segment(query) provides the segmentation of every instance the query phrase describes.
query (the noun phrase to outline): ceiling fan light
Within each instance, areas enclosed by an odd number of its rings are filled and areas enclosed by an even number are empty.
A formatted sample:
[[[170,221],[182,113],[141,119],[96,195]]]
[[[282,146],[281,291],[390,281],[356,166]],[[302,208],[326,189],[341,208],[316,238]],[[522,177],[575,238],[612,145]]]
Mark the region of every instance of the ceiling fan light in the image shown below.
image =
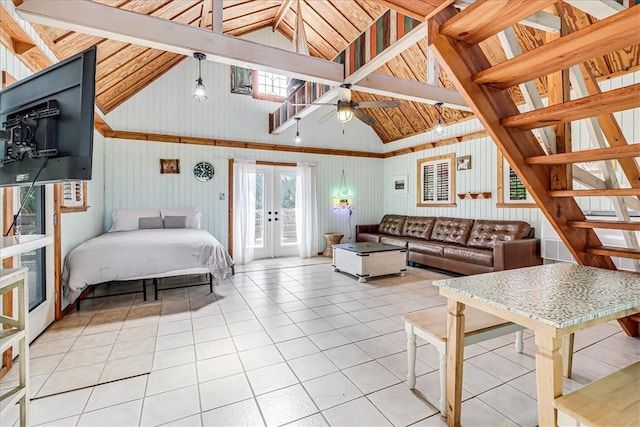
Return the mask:
[[[338,104],[337,113],[337,119],[342,122],[345,123],[351,121],[353,117],[353,113],[352,109],[347,106],[339,105]]]

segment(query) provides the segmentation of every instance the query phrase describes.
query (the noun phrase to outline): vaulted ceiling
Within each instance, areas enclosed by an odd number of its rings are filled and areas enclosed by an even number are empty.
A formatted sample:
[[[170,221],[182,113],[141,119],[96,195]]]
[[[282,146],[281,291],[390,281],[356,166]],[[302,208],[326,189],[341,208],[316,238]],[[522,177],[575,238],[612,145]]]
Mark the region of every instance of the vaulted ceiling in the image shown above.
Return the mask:
[[[58,58],[63,59],[95,45],[98,49],[96,104],[105,113],[110,112],[184,59],[184,55],[148,47],[47,26],[34,24],[36,30]],[[332,60],[390,8],[420,21],[454,0],[299,0],[310,56]],[[239,36],[264,28],[271,28],[291,40],[293,36],[296,17],[297,0],[222,0],[222,31],[225,35]],[[214,28],[214,0],[91,0],[97,3],[191,26],[209,29]],[[390,142],[427,131],[435,126],[438,116],[432,99],[425,103],[400,98],[401,108],[367,109],[368,113],[376,119],[375,131],[383,142]],[[378,68],[377,73],[423,83],[427,81],[427,53],[426,40],[422,39]],[[596,77],[602,78],[639,68],[640,46],[635,45],[628,49],[593,60],[588,64]],[[549,33],[528,25],[517,24],[513,27],[521,50],[526,52],[544,44]],[[480,44],[492,64],[504,62],[507,58],[498,36],[492,36]],[[597,19],[565,3],[558,8],[564,18],[581,27],[593,24]],[[445,123],[456,122],[472,115],[468,112],[445,107],[442,111]],[[354,90],[352,98],[355,102],[390,98]],[[441,87],[456,89],[441,70],[437,81]],[[536,81],[540,93],[546,93],[546,82],[544,78]],[[515,100],[521,100],[520,90],[514,87],[510,93]],[[470,0],[456,2],[462,7],[469,6]],[[559,13],[554,9],[544,13],[549,15]]]

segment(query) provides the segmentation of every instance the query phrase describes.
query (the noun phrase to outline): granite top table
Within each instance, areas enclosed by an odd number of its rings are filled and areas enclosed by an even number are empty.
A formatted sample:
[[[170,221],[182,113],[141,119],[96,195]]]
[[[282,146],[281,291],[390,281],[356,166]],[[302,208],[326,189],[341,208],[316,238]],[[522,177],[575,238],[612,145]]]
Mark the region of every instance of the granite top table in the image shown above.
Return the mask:
[[[616,270],[609,270],[571,264],[559,263],[435,281],[434,285],[440,287],[440,294],[449,299],[448,336],[449,347],[447,353],[448,425],[460,425],[460,416],[464,318],[463,310],[466,304],[534,330],[537,348],[536,369],[539,426],[556,426],[556,412],[553,406],[553,400],[562,394],[562,364],[559,351],[562,337],[583,329],[640,312],[640,275]]]

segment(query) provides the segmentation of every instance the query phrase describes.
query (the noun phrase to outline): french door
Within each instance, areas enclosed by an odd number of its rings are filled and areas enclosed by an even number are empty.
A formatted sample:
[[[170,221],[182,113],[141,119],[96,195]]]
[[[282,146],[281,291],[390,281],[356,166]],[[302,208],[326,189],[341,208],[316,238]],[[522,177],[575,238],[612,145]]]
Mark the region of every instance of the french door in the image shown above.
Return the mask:
[[[53,258],[49,245],[24,252],[18,256],[19,266],[28,269],[29,336],[29,341],[33,340],[53,322],[55,305],[54,299],[53,280]],[[23,200],[24,204],[16,229],[16,234],[25,235],[44,235],[52,229],[51,215],[46,215],[47,207],[52,206],[53,198],[51,186],[35,186],[32,192],[27,196],[28,187],[20,187],[16,201],[16,207]]]
[[[256,169],[256,204],[255,227],[254,254],[255,259],[294,256],[298,255],[298,240],[296,228],[296,167],[265,165],[257,164]]]

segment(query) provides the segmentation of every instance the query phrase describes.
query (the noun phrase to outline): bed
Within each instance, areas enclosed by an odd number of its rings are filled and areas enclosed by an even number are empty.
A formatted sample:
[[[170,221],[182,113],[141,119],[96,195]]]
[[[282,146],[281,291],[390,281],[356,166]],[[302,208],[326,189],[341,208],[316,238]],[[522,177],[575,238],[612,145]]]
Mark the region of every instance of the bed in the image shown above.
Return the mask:
[[[200,213],[195,209],[181,209],[177,210],[124,210],[114,211],[112,228],[108,232],[84,242],[70,252],[65,259],[62,277],[64,298],[70,303],[76,300],[87,286],[107,282],[157,278],[193,274],[209,273],[218,282],[233,270],[233,261],[225,248],[215,237],[205,230],[200,229]],[[157,280],[154,281],[157,293]]]

